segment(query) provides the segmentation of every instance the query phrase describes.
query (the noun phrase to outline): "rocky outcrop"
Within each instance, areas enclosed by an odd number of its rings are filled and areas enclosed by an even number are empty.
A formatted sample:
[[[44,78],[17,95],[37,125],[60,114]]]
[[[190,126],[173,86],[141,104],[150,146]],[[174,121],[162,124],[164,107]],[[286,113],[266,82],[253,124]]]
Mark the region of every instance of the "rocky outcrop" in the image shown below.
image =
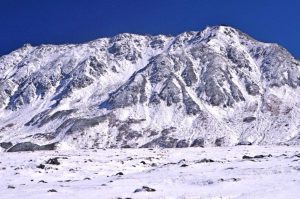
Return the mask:
[[[33,151],[50,150],[54,150],[56,147],[57,143],[55,143],[44,145],[40,145],[42,146],[29,142],[24,142],[22,143],[18,143],[13,146],[6,151],[9,152],[16,152],[29,151]]]
[[[0,147],[2,147],[4,149],[8,149],[14,145],[10,142],[2,142],[1,144],[0,142]]]

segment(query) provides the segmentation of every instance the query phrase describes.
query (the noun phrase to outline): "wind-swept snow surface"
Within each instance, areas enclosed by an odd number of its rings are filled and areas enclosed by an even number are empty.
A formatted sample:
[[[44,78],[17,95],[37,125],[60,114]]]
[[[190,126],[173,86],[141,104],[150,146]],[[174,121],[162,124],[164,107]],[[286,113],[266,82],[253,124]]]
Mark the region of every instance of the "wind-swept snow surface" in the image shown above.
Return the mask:
[[[100,198],[104,199],[109,198],[142,198],[187,198],[243,198],[256,199],[269,198],[295,199],[299,198],[300,176],[300,151],[299,147],[278,146],[274,147],[252,146],[238,146],[234,147],[168,149],[119,149],[97,150],[53,151],[42,152],[2,153],[0,163],[0,198],[7,199],[21,198],[25,199],[82,198]]]

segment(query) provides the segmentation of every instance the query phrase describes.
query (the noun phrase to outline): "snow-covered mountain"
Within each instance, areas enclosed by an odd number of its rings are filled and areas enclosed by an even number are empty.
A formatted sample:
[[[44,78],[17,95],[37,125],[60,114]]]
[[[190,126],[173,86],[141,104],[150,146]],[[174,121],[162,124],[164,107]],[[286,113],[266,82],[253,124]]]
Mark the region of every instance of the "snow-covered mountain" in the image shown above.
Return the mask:
[[[43,45],[35,47],[28,44],[13,52],[0,58],[0,142],[9,142],[16,143],[29,141],[41,145],[60,142],[60,146],[73,146],[78,148],[127,147],[157,147],[219,146],[251,143],[256,144],[300,144],[300,63],[284,48],[276,44],[262,43],[235,29],[227,26],[213,26],[199,32],[185,32],[175,37],[162,35],[148,36],[124,33],[111,38],[103,38],[83,44],[73,45]]]

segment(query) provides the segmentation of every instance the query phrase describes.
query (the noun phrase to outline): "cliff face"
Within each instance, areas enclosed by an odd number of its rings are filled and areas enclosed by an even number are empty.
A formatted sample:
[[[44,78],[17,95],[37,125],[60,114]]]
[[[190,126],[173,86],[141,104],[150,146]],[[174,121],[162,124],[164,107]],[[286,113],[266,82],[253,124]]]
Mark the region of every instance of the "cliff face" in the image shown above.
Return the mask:
[[[0,58],[0,142],[10,141],[14,143],[29,141],[40,144],[58,142],[79,148],[92,147],[157,147],[220,146],[241,143],[266,144],[276,144],[283,143],[296,144],[300,142],[299,128],[300,124],[300,63],[285,49],[276,44],[269,44],[258,42],[236,29],[225,26],[213,26],[199,32],[186,32],[174,37],[161,36],[144,36],[132,34],[121,34],[111,38],[104,38],[80,45],[45,45],[34,47],[28,45]]]

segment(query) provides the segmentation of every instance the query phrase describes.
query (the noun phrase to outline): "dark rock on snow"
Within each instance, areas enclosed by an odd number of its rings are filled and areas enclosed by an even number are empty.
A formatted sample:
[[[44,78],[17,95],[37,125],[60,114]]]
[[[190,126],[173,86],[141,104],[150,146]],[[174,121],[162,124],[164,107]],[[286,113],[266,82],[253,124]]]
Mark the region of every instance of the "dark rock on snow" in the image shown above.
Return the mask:
[[[142,186],[144,187],[135,190],[134,193],[143,192],[155,192],[156,190],[147,186]]]
[[[0,147],[5,148],[3,149],[8,149],[14,145],[10,142],[2,142],[1,144],[0,142]]]
[[[60,162],[58,161],[58,157],[54,157],[56,158],[51,158],[45,162],[47,163],[45,164],[59,165],[60,165]]]
[[[30,142],[26,142],[22,143],[19,143],[8,149],[7,152],[16,152],[27,151],[31,151],[48,150],[54,150],[56,147],[57,143],[47,144],[49,145],[45,145],[39,146],[41,145],[34,144]]]

